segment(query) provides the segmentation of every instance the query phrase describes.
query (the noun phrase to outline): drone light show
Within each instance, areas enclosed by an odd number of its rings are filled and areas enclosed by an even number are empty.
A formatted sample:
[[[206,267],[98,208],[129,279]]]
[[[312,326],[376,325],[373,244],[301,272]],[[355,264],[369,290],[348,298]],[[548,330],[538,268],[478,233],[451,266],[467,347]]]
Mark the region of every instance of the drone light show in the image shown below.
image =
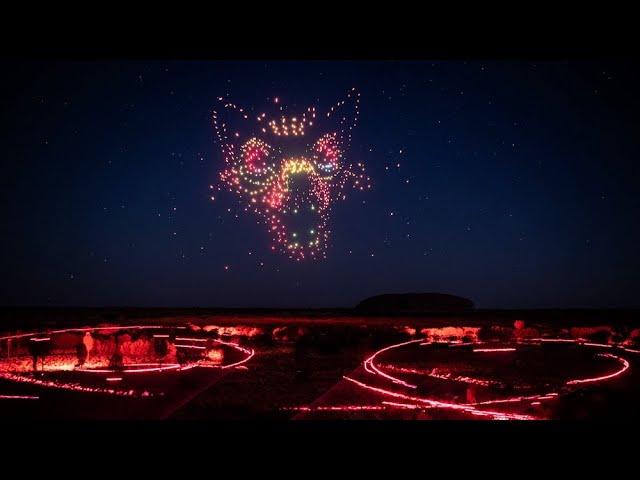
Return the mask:
[[[622,60],[572,61],[462,59],[458,60],[165,60],[161,58],[128,61],[6,60],[0,80],[4,123],[0,143],[3,157],[0,265],[0,420],[149,420],[163,424],[192,421],[207,431],[201,444],[214,459],[220,443],[233,444],[245,459],[244,446],[270,444],[280,449],[270,462],[291,470],[289,450],[240,428],[237,442],[210,421],[381,420],[419,421],[437,430],[439,420],[500,422],[499,429],[516,429],[524,423],[598,419],[623,420],[640,417],[640,222],[638,89],[640,70]],[[453,446],[460,458],[484,441],[484,435],[456,436],[449,442],[428,433],[412,443],[431,454],[424,439]],[[157,436],[168,453],[192,435],[186,432]],[[377,443],[402,439],[399,431],[370,436]],[[133,452],[114,444],[105,450],[92,447],[91,459],[103,452]],[[497,447],[484,462],[496,466],[506,457]],[[28,443],[15,442],[35,456],[39,443],[36,436]],[[332,438],[321,449],[307,449],[320,460]],[[263,36],[255,47],[280,43]],[[246,36],[240,21],[232,39]],[[395,459],[422,459],[404,452]],[[516,458],[529,463],[526,448]],[[80,434],[67,447],[83,443]],[[433,454],[434,465],[448,465]],[[302,35],[315,32],[302,24]],[[5,428],[10,439],[18,429]]]
[[[225,168],[220,174],[220,178],[229,191],[238,195],[245,211],[252,211],[267,228],[272,240],[272,250],[278,250],[296,260],[325,258],[330,237],[330,211],[335,201],[347,199],[346,187],[362,191],[371,188],[371,183],[362,162],[350,163],[347,154],[359,113],[360,93],[353,87],[340,102],[321,115],[313,106],[302,112],[285,115],[278,98],[274,99],[274,113],[255,113],[219,98],[220,106],[213,114],[214,127],[224,158]]]

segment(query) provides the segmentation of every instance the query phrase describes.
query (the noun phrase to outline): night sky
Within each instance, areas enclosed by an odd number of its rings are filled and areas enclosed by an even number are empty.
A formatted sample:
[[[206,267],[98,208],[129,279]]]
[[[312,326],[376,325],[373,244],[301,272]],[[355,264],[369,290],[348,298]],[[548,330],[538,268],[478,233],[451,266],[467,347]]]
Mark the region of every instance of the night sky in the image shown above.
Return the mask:
[[[5,63],[0,81],[2,102],[0,217],[0,305],[271,307],[350,307],[369,295],[388,292],[435,291],[466,296],[483,308],[612,307],[640,306],[640,204],[638,192],[640,137],[637,64],[629,62],[474,61],[368,62],[214,62],[121,61]],[[329,221],[332,232],[326,260],[296,262],[272,250],[269,235],[253,214],[244,212],[237,195],[224,190],[210,198],[224,164],[210,118],[219,95],[256,112],[277,97],[293,111],[315,105],[322,112],[341,99],[352,86],[361,92],[361,116],[347,157],[365,164],[373,185],[370,191],[351,191],[345,201],[334,203]]]

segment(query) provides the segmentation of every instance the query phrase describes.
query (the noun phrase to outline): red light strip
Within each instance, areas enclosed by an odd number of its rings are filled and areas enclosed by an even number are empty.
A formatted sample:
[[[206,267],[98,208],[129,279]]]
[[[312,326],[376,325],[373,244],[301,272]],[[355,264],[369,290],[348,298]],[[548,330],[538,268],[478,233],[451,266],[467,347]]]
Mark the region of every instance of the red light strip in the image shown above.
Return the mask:
[[[248,349],[241,346],[235,343],[223,341],[218,339],[215,339],[216,342],[225,345],[229,346],[245,353],[249,354],[255,352],[251,349]]]
[[[365,361],[363,365],[366,372],[374,375],[377,373],[369,368],[369,363]]]
[[[334,405],[332,406],[310,406],[288,407],[283,407],[282,410],[303,411],[307,412],[318,411],[377,411],[386,410],[386,408],[382,406],[376,405]]]
[[[583,345],[588,346],[598,347],[607,348],[611,348],[614,346],[610,344],[591,343],[585,342],[584,341]]]
[[[614,378],[620,375],[626,371],[630,366],[629,362],[625,359],[612,354],[604,353],[599,355],[603,357],[613,358],[622,364],[622,368],[617,371],[610,374],[598,377],[588,378],[568,381],[566,384],[569,385],[585,383],[589,383],[607,380]]]
[[[196,349],[200,350],[204,350],[207,348],[203,346],[190,345],[184,344],[174,344],[175,347],[178,348]]]
[[[364,388],[381,394],[416,402],[425,403],[436,408],[458,410],[475,415],[482,416],[488,416],[497,420],[507,419],[522,420],[531,420],[536,418],[531,416],[510,413],[479,410],[471,405],[457,404],[448,403],[426,398],[416,397],[395,392],[372,386],[356,380],[347,376],[343,376],[343,378]]]
[[[120,390],[92,387],[86,387],[78,384],[57,382],[52,380],[43,380],[30,377],[27,377],[6,372],[0,372],[0,378],[12,381],[31,384],[44,387],[61,389],[85,393],[96,393],[109,394],[118,396],[139,397],[147,397],[154,396],[150,392],[146,391],[139,393],[134,390]]]
[[[128,367],[134,367],[138,366],[147,368],[134,368],[112,369],[114,368],[106,369],[95,369],[77,368],[74,370],[87,373],[142,373],[157,372],[169,370],[173,370],[180,369],[180,364],[174,363],[160,366],[150,367],[151,364],[129,364]]]
[[[214,366],[198,365],[200,366],[210,368],[216,368],[225,369],[230,368],[237,367],[246,363],[255,355],[255,351],[252,349],[248,349],[241,346],[237,344],[231,342],[227,342],[217,339],[215,339],[216,342],[230,347],[235,349],[248,355],[245,359],[239,361],[228,365],[220,366]]]
[[[403,346],[410,344],[421,342],[424,340],[421,339],[409,341],[383,348],[375,353],[365,361],[365,370],[367,362],[370,368],[376,373],[381,376],[385,377],[393,382],[413,389],[417,388],[417,386],[404,381],[396,377],[387,374],[378,369],[372,361],[380,354],[386,351]]]
[[[435,407],[423,406],[419,406],[414,404],[410,404],[395,402],[386,401],[382,401],[383,404],[406,409],[418,409],[425,410],[430,409]]]
[[[481,348],[479,349],[473,349],[474,354],[475,353],[485,353],[504,352],[511,352],[516,351],[516,348]]]
[[[197,338],[178,337],[176,337],[175,341],[183,341],[202,342],[207,342],[208,340],[209,339]]]
[[[441,345],[446,345],[450,347],[454,346],[453,343],[456,346],[463,346],[467,344],[465,344],[457,342],[441,341],[424,341],[424,338],[420,344],[420,346]],[[476,342],[476,344],[480,343],[481,342]]]
[[[30,338],[30,342],[31,341],[37,342],[50,341],[50,337],[41,338],[37,338],[33,337],[35,338]]]
[[[549,338],[532,338],[526,340],[531,341],[546,342],[551,343],[577,343],[578,340],[574,339]]]
[[[463,343],[459,342],[456,342],[449,344],[450,349],[451,348],[468,346],[482,344],[486,342],[465,342]]]
[[[107,376],[106,381],[113,382],[117,382],[122,381],[123,378],[121,377],[108,377]]]
[[[483,405],[499,404],[508,403],[516,403],[526,401],[534,400],[538,400],[546,398],[554,398],[552,397],[546,397],[542,395],[534,395],[530,396],[525,396],[515,397],[504,399],[491,400],[487,401],[471,403],[466,405],[474,405],[472,406]]]
[[[0,399],[3,400],[39,400],[40,396],[20,395],[0,395]]]
[[[248,357],[240,361],[227,365],[219,367],[222,369],[237,367],[246,363],[255,355],[255,351],[252,349],[248,350],[235,344],[224,342],[218,340],[218,342],[227,345],[231,346],[243,352],[248,354]]]
[[[382,364],[378,367],[389,370],[418,375],[422,375],[443,380],[455,381],[463,383],[472,384],[483,386],[487,386],[500,384],[500,382],[480,379],[464,376],[454,376],[450,373],[442,374],[434,373],[429,370],[423,370],[404,367],[399,367],[388,364]],[[376,374],[372,370],[368,370],[365,365],[365,370],[369,373]]]

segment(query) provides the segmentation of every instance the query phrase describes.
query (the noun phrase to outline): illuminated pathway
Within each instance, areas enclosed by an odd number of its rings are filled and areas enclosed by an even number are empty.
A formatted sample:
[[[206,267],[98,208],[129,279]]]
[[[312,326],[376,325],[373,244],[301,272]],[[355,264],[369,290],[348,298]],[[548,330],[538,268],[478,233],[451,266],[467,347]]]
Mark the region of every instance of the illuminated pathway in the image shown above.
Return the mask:
[[[152,403],[137,404],[145,415],[168,416],[221,379],[226,373],[234,370],[243,371],[256,353],[252,349],[213,337],[202,331],[193,333],[183,326],[137,325],[86,328],[72,328],[41,332],[25,333],[0,337],[0,349],[3,353],[0,363],[0,379],[13,384],[23,384],[26,388],[109,396],[125,399],[139,399],[158,398]],[[85,335],[91,335],[90,345],[96,344],[85,363],[79,361],[78,346]],[[14,395],[2,393],[0,400],[38,400],[38,395]],[[38,359],[37,372],[33,372],[32,357]],[[119,364],[111,364],[117,353],[121,354]],[[83,407],[91,401],[87,398],[83,402]],[[148,361],[162,357],[163,361]]]
[[[339,412],[350,415],[360,412],[381,412],[387,415],[395,410],[423,411],[423,418],[430,418],[439,411],[444,413],[446,418],[473,418],[497,420],[530,420],[546,418],[540,410],[545,403],[558,400],[561,396],[577,388],[587,388],[591,385],[612,381],[628,372],[631,366],[624,354],[638,352],[623,345],[592,343],[577,339],[551,338],[536,338],[523,341],[506,343],[494,342],[479,342],[463,344],[459,342],[428,342],[423,339],[407,341],[382,348],[364,360],[363,365],[343,380],[353,387],[349,390],[343,382],[337,385],[311,405],[286,408],[299,412],[298,418],[306,418],[310,414]],[[490,377],[493,369],[489,368],[487,375],[474,376],[457,374],[453,371],[441,372],[437,368],[415,367],[395,364],[390,359],[380,360],[396,353],[407,363],[407,358],[417,355],[418,359],[424,357],[425,347],[435,347],[433,354],[454,355],[454,366],[464,359],[475,368],[496,362],[513,362],[510,356],[523,354],[528,359],[538,351],[544,355],[549,355],[552,351],[544,351],[551,345],[557,345],[564,350],[553,350],[568,355],[587,354],[599,371],[607,366],[606,372],[584,376],[563,378],[561,365],[555,373],[558,378],[555,384],[536,382],[536,378],[510,386],[508,380]],[[467,397],[467,401],[455,400],[456,395],[443,393],[443,386],[450,385],[449,392],[460,391],[460,387],[471,388],[471,398]],[[507,393],[515,388],[529,393],[511,396]],[[492,398],[475,400],[477,392]],[[425,378],[429,387],[425,390],[419,386]],[[365,397],[357,391],[369,393]],[[527,374],[523,372],[522,376],[526,380]]]
[[[640,352],[629,339],[625,344],[601,343],[571,338],[539,338],[485,342],[460,340],[477,337],[460,328],[461,336],[425,333],[410,340],[386,346],[362,358],[356,349],[320,356],[311,351],[312,361],[298,358],[291,340],[264,346],[264,351],[254,363],[254,349],[216,337],[217,329],[136,325],[53,330],[0,337],[0,415],[11,419],[12,413],[39,418],[225,418],[229,417],[322,419],[326,418],[531,420],[574,416],[573,405],[582,408],[594,399],[589,395],[571,395],[577,391],[585,393],[597,385],[633,386],[635,360]],[[92,337],[91,353],[84,362],[79,339]],[[246,329],[235,329],[231,336],[254,342]],[[298,373],[306,368],[313,373],[301,377]],[[458,341],[436,341],[442,338],[458,338]],[[43,360],[31,355],[43,351]],[[611,389],[612,396],[624,389]]]

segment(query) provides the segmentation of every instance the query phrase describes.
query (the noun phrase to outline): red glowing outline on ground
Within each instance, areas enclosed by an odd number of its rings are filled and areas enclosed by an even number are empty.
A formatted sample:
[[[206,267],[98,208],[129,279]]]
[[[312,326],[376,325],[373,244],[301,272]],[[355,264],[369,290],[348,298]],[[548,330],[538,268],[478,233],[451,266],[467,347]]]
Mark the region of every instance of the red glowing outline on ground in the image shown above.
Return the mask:
[[[153,364],[145,364],[128,364],[126,368],[117,369],[115,368],[102,369],[76,368],[73,370],[86,373],[142,373],[159,372],[169,370],[177,370],[181,368],[180,364],[175,363],[152,367],[148,366]],[[139,366],[147,368],[134,368]]]
[[[0,395],[0,399],[5,400],[39,400],[40,398],[39,396],[23,395]]]
[[[405,367],[399,367],[389,364],[380,364],[379,366],[387,370],[395,371],[417,375],[422,375],[434,378],[459,382],[463,383],[472,384],[483,386],[497,385],[501,382],[481,379],[465,376],[455,376],[451,374],[439,374],[429,370],[423,369],[417,369]],[[365,370],[369,373],[376,373],[368,369],[365,366]]]
[[[511,352],[516,351],[516,348],[481,348],[479,349],[473,349],[474,354],[475,353],[484,353],[503,352]]]
[[[588,346],[598,347],[607,348],[611,348],[614,346],[610,344],[591,343],[589,342],[584,342],[583,345]]]
[[[597,377],[573,380],[566,382],[567,385],[571,385],[585,383],[589,383],[608,380],[616,377],[624,373],[630,366],[629,362],[625,359],[621,357],[611,354],[599,354],[599,356],[610,358],[612,358],[618,361],[623,365],[621,369],[617,371],[607,375]]]
[[[433,408],[440,408],[458,410],[478,416],[488,416],[494,419],[514,419],[527,420],[537,418],[532,416],[503,412],[489,411],[477,409],[476,406],[497,404],[516,403],[533,400],[530,405],[540,405],[542,400],[550,400],[558,398],[559,394],[555,392],[550,393],[516,397],[464,404],[445,402],[429,398],[409,395],[374,386],[347,376],[343,378],[361,387],[380,394],[428,405]],[[420,339],[392,345],[379,350],[365,360],[363,364],[365,372],[382,377],[394,383],[410,388],[417,388],[416,386],[384,372],[373,363],[376,357],[382,353],[392,349],[419,342],[420,346],[434,344]],[[615,359],[623,365],[620,369],[607,375],[566,381],[565,385],[573,385],[610,380],[621,375],[630,368],[629,362],[624,358],[608,353],[597,354],[599,356]],[[572,343],[582,346],[605,348],[617,347],[625,351],[630,349],[617,345],[586,342],[581,339],[562,339],[536,338],[528,341],[567,343]],[[486,348],[474,349],[473,352],[514,352],[516,348],[510,347],[506,348]],[[404,408],[420,408],[420,405],[396,403]],[[461,346],[460,342],[450,344],[450,346]],[[408,373],[418,373],[418,371],[411,371]],[[392,404],[394,402],[382,402]],[[457,380],[456,376],[452,380]]]
[[[255,350],[244,348],[237,344],[216,339],[210,339],[216,342],[233,348],[247,355],[244,359],[227,365],[210,365],[198,362],[184,366],[177,364],[168,364],[157,367],[144,368],[90,369],[77,368],[73,370],[85,373],[141,373],[160,372],[169,370],[184,371],[197,367],[223,369],[234,368],[247,369],[245,365],[255,354]],[[154,395],[146,390],[140,393],[132,389],[128,390],[118,390],[110,388],[88,387],[73,382],[60,382],[52,380],[46,380],[0,371],[0,378],[11,381],[31,384],[43,387],[61,389],[86,393],[101,393],[119,396],[140,397],[149,397]],[[132,325],[122,325],[122,326],[71,328],[49,331],[49,335],[72,332],[87,332],[110,330],[149,329],[186,329],[186,326]],[[43,333],[40,332],[27,333],[0,337],[0,341],[32,337]],[[207,341],[207,339],[188,338],[182,337],[185,341]],[[187,345],[181,345],[181,347],[200,349],[206,349],[206,347]],[[168,338],[170,335],[154,334],[153,338]],[[50,336],[46,338],[30,338],[30,340],[39,341],[50,340]],[[147,366],[156,364],[141,364],[130,364],[128,367],[135,366]],[[104,379],[108,381],[121,381],[114,378],[114,377]]]
[[[513,397],[504,399],[500,399],[471,403],[469,405],[477,406],[478,405],[487,405],[496,404],[511,403],[515,403],[532,400],[549,399],[556,397],[549,394],[537,394],[539,395],[523,396]]]
[[[386,401],[382,401],[382,404],[388,405],[400,408],[409,409],[428,409],[433,407],[424,407],[413,404],[407,404],[403,403]]]
[[[533,420],[535,417],[524,415],[502,412],[489,411],[476,409],[473,405],[458,404],[438,401],[433,399],[411,396],[387,390],[364,383],[347,376],[343,376],[343,378],[366,389],[385,395],[421,403],[425,403],[436,408],[458,410],[478,416],[489,416],[496,420],[514,419],[515,420]]]
[[[374,359],[380,354],[388,350],[400,347],[406,345],[418,342],[422,342],[424,340],[414,340],[401,343],[396,345],[392,345],[384,348],[376,352],[371,356],[365,360],[364,365],[365,369],[371,373],[367,367],[367,365],[376,373],[390,380],[395,383],[411,388],[415,389],[417,386],[404,381],[396,377],[386,374],[377,368],[373,362]]]
[[[377,405],[332,405],[328,406],[304,406],[284,407],[280,410],[299,411],[305,412],[322,411],[376,411],[387,410],[387,408],[383,406]]]
[[[247,349],[237,344],[223,341],[216,339],[215,341],[218,343],[229,346],[238,350],[248,355],[245,359],[228,365],[220,366],[213,366],[199,365],[203,367],[213,368],[228,369],[228,368],[237,367],[246,363],[255,355],[255,351],[252,349]]]
[[[166,325],[123,325],[121,326],[93,327],[69,328],[49,331],[48,334],[55,334],[73,332],[87,332],[107,330],[118,330],[141,329],[165,329],[169,328],[174,329],[187,329],[187,326],[173,326],[169,327]],[[19,334],[0,337],[0,340],[7,340],[30,337],[42,334],[39,332],[30,332],[32,333]]]
[[[0,371],[0,378],[7,380],[23,383],[26,383],[49,388],[61,389],[85,393],[96,393],[109,394],[117,396],[140,397],[148,397],[153,396],[150,392],[146,391],[139,393],[132,389],[128,390],[120,390],[92,387],[86,387],[76,383],[67,383],[57,382],[50,380],[44,380]]]

